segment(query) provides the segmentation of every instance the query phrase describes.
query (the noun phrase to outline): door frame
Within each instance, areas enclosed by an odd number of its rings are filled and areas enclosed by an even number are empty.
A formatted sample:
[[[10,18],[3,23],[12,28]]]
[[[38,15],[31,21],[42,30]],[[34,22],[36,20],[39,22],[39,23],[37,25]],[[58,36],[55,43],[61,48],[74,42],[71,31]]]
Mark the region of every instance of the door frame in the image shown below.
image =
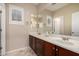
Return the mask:
[[[0,7],[1,12],[2,11],[1,24],[1,30],[2,28],[1,37],[1,47],[2,47],[1,51],[1,55],[5,55],[6,47],[6,34],[5,36],[6,32],[6,17],[5,4],[3,2]]]
[[[79,14],[79,11],[75,12],[73,12],[72,15],[72,23],[71,28],[72,26],[71,31],[71,35],[74,36],[79,36],[79,34],[74,34],[73,33],[77,30],[73,31],[74,29],[73,28],[74,16],[74,15]],[[76,16],[76,18],[77,18],[77,17]],[[79,30],[78,32],[79,33]],[[76,32],[76,33],[77,33],[77,32]]]
[[[58,34],[63,34],[64,32],[64,16],[57,16],[59,17],[54,17],[53,22],[53,29],[54,27],[53,31],[54,29],[54,33]],[[55,20],[57,19],[59,18],[61,20],[57,22],[61,22],[59,26],[58,24],[59,28],[59,29],[60,30],[56,29],[60,32],[56,33],[56,30],[55,30],[57,26],[56,27]],[[61,32],[62,30],[62,33]]]

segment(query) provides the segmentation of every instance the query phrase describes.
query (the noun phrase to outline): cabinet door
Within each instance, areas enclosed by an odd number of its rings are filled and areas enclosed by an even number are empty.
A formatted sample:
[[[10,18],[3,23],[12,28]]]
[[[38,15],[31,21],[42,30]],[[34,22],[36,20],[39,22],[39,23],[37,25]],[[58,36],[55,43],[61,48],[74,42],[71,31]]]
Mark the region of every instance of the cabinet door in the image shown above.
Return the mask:
[[[30,35],[29,36],[29,44],[31,48],[35,51],[35,43],[36,45],[35,40],[36,40],[35,37],[34,37]]]
[[[55,45],[52,44],[47,42],[44,42],[44,55],[47,56],[55,56]]]
[[[33,38],[30,34],[29,36],[29,44],[32,49],[33,49]]]
[[[43,45],[44,41],[42,41],[42,40],[37,38],[36,41],[36,54],[39,56],[43,56]]]
[[[79,54],[73,52],[66,49],[62,48],[59,47],[59,56],[79,56]]]
[[[36,43],[36,38],[34,36],[32,39],[32,47],[35,52],[36,49],[35,47]]]

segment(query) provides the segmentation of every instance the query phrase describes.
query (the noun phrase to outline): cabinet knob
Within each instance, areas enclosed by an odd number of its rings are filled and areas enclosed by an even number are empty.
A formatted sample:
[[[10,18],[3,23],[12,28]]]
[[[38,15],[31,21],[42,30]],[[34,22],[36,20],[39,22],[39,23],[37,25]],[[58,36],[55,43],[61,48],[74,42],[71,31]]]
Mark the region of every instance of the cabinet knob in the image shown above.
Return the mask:
[[[58,49],[55,50],[58,51]]]
[[[55,47],[51,48],[54,50],[55,50]]]

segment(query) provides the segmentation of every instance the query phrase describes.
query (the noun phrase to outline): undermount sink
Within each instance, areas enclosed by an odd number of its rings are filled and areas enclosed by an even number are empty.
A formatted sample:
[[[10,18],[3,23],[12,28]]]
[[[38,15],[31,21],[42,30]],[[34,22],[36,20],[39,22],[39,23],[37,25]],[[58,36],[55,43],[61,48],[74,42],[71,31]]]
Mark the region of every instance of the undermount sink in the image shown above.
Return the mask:
[[[61,40],[57,40],[58,42],[66,45],[74,45],[74,43],[69,41]]]
[[[71,39],[65,40],[64,41],[62,37],[48,37],[51,39],[56,42],[61,43],[65,45],[75,45],[75,42],[73,41],[76,41]]]
[[[45,36],[48,38],[58,43],[60,43],[64,45],[71,46],[73,47],[74,46],[79,47],[78,45],[79,43],[79,41],[73,40],[75,39],[70,39],[66,37],[68,40],[65,40],[61,37],[59,37],[55,35],[51,36]],[[65,38],[65,37],[64,36],[64,38]]]
[[[72,46],[73,47],[74,46],[79,47],[78,43],[79,45],[79,41],[78,41],[71,39],[66,40],[60,39],[56,39],[55,41],[59,43],[61,43],[65,45]]]

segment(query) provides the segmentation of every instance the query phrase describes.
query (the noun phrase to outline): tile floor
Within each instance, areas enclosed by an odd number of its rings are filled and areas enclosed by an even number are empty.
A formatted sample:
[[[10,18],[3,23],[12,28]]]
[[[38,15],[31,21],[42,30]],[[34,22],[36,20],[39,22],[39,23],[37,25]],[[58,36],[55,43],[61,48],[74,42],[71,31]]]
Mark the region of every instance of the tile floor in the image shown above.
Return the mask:
[[[27,48],[29,49],[22,50],[15,52],[5,55],[7,56],[36,56],[36,55],[32,49],[31,48]]]

